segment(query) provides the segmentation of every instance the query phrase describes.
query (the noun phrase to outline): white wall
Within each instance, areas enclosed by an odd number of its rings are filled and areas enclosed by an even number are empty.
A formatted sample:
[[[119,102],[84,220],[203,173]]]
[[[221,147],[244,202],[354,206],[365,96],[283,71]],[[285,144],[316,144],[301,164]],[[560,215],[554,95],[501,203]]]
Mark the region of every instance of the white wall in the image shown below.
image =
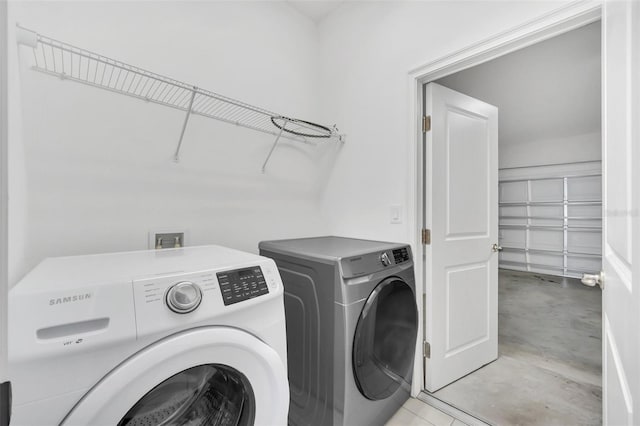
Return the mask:
[[[411,242],[407,220],[401,225],[389,224],[389,206],[395,204],[403,206],[405,215],[408,200],[415,195],[409,193],[409,170],[413,165],[409,155],[410,126],[409,103],[411,87],[407,72],[419,66],[523,23],[566,4],[561,2],[348,2],[326,18],[320,25],[324,96],[324,111],[331,111],[349,137],[337,160],[323,199],[323,209],[334,233],[349,236]]]
[[[273,140],[271,136],[193,116],[185,135],[180,164],[171,161],[184,117],[182,112],[28,70],[33,53],[26,47],[15,48],[14,21],[48,36],[287,115],[318,121],[319,72],[318,39],[315,24],[281,2],[12,2],[10,6],[10,18],[12,75],[10,156],[11,223],[10,282],[14,283],[44,257],[148,248],[148,230],[167,227],[188,228],[191,245],[213,243],[256,252],[259,240],[321,234],[328,232],[320,215],[319,201],[327,165],[335,154],[335,145],[317,148],[285,141],[275,152],[264,176],[259,171]]]
[[[519,143],[502,143],[499,147],[499,168],[508,168],[573,163],[596,161],[601,160],[601,132],[597,132],[561,137],[548,137],[544,139],[527,141]]]
[[[599,21],[443,78],[438,83],[499,107],[499,144],[500,168],[505,168],[591,161],[599,161],[601,157],[601,26]]]

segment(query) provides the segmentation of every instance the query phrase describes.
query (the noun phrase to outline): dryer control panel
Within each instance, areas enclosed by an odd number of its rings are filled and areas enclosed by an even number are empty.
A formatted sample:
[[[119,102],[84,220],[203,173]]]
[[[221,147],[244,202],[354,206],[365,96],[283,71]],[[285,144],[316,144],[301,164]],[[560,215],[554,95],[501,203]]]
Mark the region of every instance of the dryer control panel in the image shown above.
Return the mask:
[[[401,248],[392,250],[393,255],[395,264],[398,264],[409,261],[411,257],[409,251],[408,247],[403,247]]]
[[[341,260],[342,276],[345,278],[351,278],[365,275],[389,268],[404,265],[404,266],[411,265],[412,255],[411,250],[409,246],[405,246],[376,252],[373,252],[357,256],[346,257]]]

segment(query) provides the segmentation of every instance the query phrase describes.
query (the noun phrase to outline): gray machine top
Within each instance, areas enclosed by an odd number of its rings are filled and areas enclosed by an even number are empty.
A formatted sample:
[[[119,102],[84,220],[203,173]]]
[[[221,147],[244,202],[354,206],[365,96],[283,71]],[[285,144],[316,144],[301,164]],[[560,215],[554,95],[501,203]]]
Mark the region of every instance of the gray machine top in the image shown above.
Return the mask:
[[[299,257],[302,256],[314,259],[323,259],[333,261],[339,260],[344,258],[389,250],[406,246],[406,244],[393,243],[377,241],[331,236],[325,236],[321,237],[317,237],[294,239],[270,241],[262,241],[259,248],[284,254],[294,254]]]
[[[259,247],[262,253],[269,256],[268,252],[318,262],[341,265],[342,275],[346,278],[355,277],[376,272],[386,268],[398,265],[408,266],[412,265],[411,248],[406,244],[385,242],[330,236],[318,237],[260,242]]]

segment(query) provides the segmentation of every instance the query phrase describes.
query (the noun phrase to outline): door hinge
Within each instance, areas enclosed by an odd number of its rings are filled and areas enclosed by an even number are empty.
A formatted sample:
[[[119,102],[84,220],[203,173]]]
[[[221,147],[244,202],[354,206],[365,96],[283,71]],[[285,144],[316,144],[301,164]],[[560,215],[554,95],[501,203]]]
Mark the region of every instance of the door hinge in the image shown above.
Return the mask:
[[[430,245],[431,243],[431,230],[429,229],[424,229],[423,227],[421,234],[421,240],[423,245]]]
[[[431,352],[430,347],[430,343],[425,340],[424,342],[423,340],[423,357],[427,359],[430,359]]]
[[[431,130],[431,116],[425,115],[422,118],[422,129],[423,133],[425,133]]]
[[[12,391],[11,382],[7,381],[0,384],[0,426],[9,426],[11,418],[12,398]]]

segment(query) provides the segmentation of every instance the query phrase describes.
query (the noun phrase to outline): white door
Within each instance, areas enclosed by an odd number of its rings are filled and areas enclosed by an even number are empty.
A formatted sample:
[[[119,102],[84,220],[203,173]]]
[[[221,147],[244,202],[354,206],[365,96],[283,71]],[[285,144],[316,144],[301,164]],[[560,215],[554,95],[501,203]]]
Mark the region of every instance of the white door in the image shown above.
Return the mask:
[[[603,304],[603,421],[605,425],[623,425],[640,424],[640,348],[640,311],[639,250],[637,246],[632,246],[632,241],[640,241],[639,199],[640,193],[640,157],[639,153],[640,79],[640,5],[635,1],[606,1],[603,6],[603,164],[604,184],[603,261],[604,281]]]
[[[431,119],[431,130],[426,133],[425,196],[425,227],[431,230],[431,245],[426,247],[425,284],[425,337],[430,346],[430,356],[425,361],[425,389],[433,392],[497,358],[498,352],[497,320],[498,316],[498,254],[491,247],[498,242],[498,111],[496,107],[436,84],[430,83],[425,86],[425,112]]]
[[[7,343],[8,281],[8,228],[7,224],[8,220],[8,167],[7,150],[8,140],[7,124],[8,120],[7,101],[7,67],[7,46],[8,25],[7,18],[7,2],[0,2],[0,137],[0,425],[8,424],[9,418],[9,408],[4,406],[8,399],[9,388],[7,360]]]

